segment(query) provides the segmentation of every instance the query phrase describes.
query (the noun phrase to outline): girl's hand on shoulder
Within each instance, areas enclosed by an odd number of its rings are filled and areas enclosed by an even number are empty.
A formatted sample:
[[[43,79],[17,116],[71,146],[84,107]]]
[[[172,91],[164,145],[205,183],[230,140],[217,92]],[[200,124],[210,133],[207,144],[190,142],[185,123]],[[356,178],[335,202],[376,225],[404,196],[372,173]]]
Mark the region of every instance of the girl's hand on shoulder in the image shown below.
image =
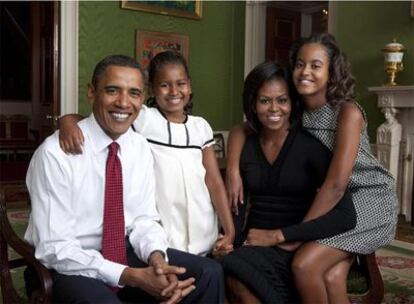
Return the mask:
[[[76,154],[82,154],[82,148],[84,141],[83,133],[77,124],[81,117],[77,115],[64,115],[59,121],[59,127],[60,125],[59,134],[59,143],[61,148],[65,153]]]
[[[219,234],[219,235],[213,248],[212,254],[214,257],[219,256],[223,256],[227,255],[232,252],[234,248],[233,247],[234,237],[227,235]]]

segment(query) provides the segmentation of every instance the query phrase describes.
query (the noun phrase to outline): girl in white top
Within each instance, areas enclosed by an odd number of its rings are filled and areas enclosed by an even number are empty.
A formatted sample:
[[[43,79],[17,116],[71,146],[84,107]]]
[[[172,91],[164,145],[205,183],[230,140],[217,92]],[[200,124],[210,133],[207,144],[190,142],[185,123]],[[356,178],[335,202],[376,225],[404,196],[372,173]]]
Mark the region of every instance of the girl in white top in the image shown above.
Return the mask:
[[[170,247],[199,255],[205,255],[211,252],[215,255],[225,255],[231,251],[234,238],[234,228],[224,185],[219,170],[213,147],[214,142],[212,130],[208,122],[201,117],[190,115],[192,106],[192,95],[190,78],[186,62],[180,53],[170,51],[157,54],[151,61],[148,70],[151,96],[148,101],[148,107],[143,105],[132,127],[147,138],[153,152],[156,178],[156,201],[162,224],[168,236]],[[83,141],[83,136],[71,119],[64,119],[60,134],[62,149],[69,152],[80,151],[80,146],[75,143]],[[218,235],[218,227],[217,214],[225,235]]]

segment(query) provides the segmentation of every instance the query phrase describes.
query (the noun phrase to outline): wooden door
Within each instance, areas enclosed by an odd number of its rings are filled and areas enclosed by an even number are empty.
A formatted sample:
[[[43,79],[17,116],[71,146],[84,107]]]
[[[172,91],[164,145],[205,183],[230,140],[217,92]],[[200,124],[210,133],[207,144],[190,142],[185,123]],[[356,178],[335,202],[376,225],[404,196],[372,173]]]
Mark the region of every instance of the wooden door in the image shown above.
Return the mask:
[[[289,51],[294,41],[300,38],[301,24],[301,14],[297,12],[282,9],[274,7],[267,7],[266,16],[266,60],[277,60],[286,64],[289,62]]]
[[[33,77],[38,76],[38,85],[35,85],[37,95],[39,99],[39,109],[40,125],[39,136],[41,141],[54,132],[57,128],[57,122],[60,112],[60,75],[59,52],[59,27],[60,19],[59,8],[59,1],[42,1],[33,3],[33,17],[36,30],[37,31],[34,43],[40,43],[37,47],[38,53],[32,52],[33,60],[33,64],[38,66],[38,70],[33,73]]]
[[[55,119],[60,112],[59,87],[59,22],[59,1],[35,1],[7,2],[0,2],[0,128],[0,182],[14,180],[24,180],[28,164],[33,152],[46,136],[50,135],[55,128]]]

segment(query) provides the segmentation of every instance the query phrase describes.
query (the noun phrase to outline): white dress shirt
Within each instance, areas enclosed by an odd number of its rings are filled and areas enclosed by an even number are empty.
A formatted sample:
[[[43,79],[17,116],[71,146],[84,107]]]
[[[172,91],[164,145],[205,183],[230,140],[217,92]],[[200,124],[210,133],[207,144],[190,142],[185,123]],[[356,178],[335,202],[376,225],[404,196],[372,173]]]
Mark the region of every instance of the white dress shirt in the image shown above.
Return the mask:
[[[103,131],[92,115],[78,123],[83,132],[85,140],[82,154],[78,155],[65,154],[59,146],[58,131],[47,139],[36,151],[31,161],[26,180],[32,203],[32,210],[25,238],[30,243],[36,247],[35,256],[47,267],[66,275],[80,275],[101,280],[110,286],[117,286],[121,275],[126,266],[105,259],[100,252],[102,237],[106,162],[108,151],[108,145],[113,141]],[[165,253],[168,246],[167,238],[163,229],[160,225],[155,203],[155,185],[153,169],[153,160],[150,148],[145,138],[130,129],[115,141],[121,146],[118,153],[122,166],[124,211],[126,232],[135,252],[140,259],[147,262],[150,254],[156,249]]]

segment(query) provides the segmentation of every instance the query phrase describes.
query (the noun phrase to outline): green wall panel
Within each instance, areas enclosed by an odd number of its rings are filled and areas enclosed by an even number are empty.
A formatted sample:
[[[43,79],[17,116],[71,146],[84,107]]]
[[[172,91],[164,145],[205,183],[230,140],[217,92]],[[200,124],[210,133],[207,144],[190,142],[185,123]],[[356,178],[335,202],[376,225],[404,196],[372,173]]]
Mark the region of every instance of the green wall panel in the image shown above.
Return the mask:
[[[414,85],[414,18],[410,16],[410,1],[359,1],[357,2],[336,2],[336,27],[335,31],[337,39],[351,61],[353,73],[357,81],[357,99],[367,112],[369,122],[368,129],[372,143],[376,141],[376,129],[384,120],[382,113],[378,110],[376,95],[367,91],[368,87],[379,86],[386,82],[387,78],[384,70],[382,48],[394,38],[408,48],[404,56],[404,71],[398,74],[396,80],[399,85]]]
[[[135,33],[137,29],[167,32],[188,35],[190,39],[189,52],[189,65],[192,81],[194,96],[194,114],[202,116],[208,120],[214,129],[227,129],[242,118],[241,99],[243,76],[244,54],[244,37],[245,3],[229,1],[224,2],[214,1],[203,1],[203,15],[201,20],[196,20],[148,13],[120,8],[120,1],[94,1],[90,2],[82,1],[79,6],[79,113],[86,114],[90,112],[90,107],[86,99],[86,86],[90,79],[94,66],[99,60],[108,55],[117,53],[135,56]]]

